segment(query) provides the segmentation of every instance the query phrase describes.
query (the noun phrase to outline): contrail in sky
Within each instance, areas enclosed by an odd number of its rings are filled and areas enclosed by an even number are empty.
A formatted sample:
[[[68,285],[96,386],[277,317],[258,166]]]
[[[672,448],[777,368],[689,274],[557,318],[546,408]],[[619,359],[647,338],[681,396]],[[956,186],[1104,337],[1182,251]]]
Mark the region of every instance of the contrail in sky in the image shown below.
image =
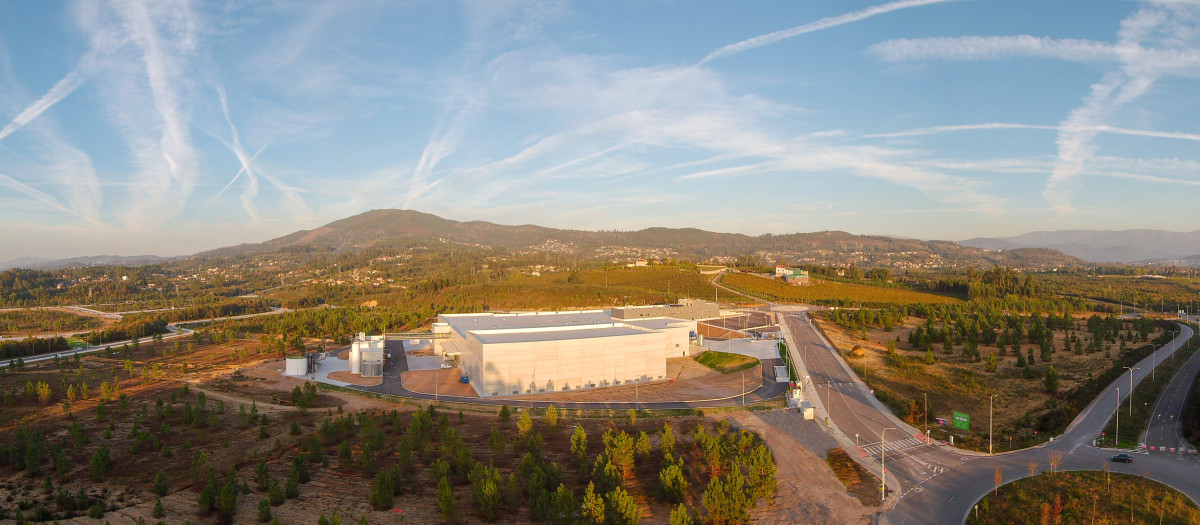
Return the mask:
[[[30,122],[74,91],[85,81],[86,77],[77,67],[61,79],[44,95],[17,115],[12,121],[0,130],[0,141]]]
[[[878,15],[907,8],[947,2],[955,0],[900,0],[840,15],[829,17],[788,29],[778,31],[745,40],[719,48],[710,53],[698,63],[702,65],[712,60],[771,44],[779,41],[812,32],[858,21]]]

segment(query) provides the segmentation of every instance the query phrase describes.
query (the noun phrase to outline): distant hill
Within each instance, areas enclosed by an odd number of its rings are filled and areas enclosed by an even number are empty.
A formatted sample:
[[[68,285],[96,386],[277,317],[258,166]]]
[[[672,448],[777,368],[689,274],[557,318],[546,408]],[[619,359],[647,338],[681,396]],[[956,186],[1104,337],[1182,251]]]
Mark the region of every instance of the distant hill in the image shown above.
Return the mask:
[[[994,238],[977,238],[960,241],[959,244],[987,249],[1002,250],[1026,247],[1050,248],[1087,261],[1127,263],[1164,260],[1183,259],[1200,254],[1200,230],[1189,232],[1174,232],[1161,230],[1138,229],[1118,231],[1094,230],[1066,230],[1034,232],[1012,237]]]
[[[1080,260],[1049,249],[1026,249],[997,252],[959,245],[950,241],[927,241],[879,236],[861,236],[838,231],[751,236],[741,234],[712,232],[693,228],[651,228],[635,231],[587,231],[558,229],[534,225],[504,225],[481,221],[460,222],[417,211],[387,209],[370,211],[310,230],[304,230],[258,244],[246,244],[199,253],[198,257],[223,257],[281,252],[340,252],[371,248],[388,249],[419,245],[457,245],[517,252],[561,253],[583,258],[623,261],[635,258],[668,258],[700,261],[756,254],[765,259],[800,264],[856,264],[908,269],[1003,265],[1024,268],[1070,267],[1084,264]]]
[[[103,266],[107,265],[136,266],[151,264],[166,261],[172,259],[151,255],[127,256],[105,255],[98,256],[86,256],[64,259],[54,259],[25,257],[0,263],[0,271],[12,268],[37,269],[41,270],[80,266]]]
[[[50,262],[54,260],[49,258],[29,257],[21,257],[12,260],[0,262],[0,271],[12,268],[32,268],[36,265],[43,263]]]

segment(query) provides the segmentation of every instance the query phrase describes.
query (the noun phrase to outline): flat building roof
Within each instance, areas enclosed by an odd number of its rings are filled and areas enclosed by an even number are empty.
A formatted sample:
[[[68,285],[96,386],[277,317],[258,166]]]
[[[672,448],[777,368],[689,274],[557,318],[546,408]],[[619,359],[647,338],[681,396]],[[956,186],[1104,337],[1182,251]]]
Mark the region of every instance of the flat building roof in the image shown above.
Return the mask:
[[[640,335],[654,333],[649,330],[636,328],[620,323],[603,324],[528,328],[514,329],[495,329],[473,330],[469,332],[482,343],[486,344],[566,340]]]

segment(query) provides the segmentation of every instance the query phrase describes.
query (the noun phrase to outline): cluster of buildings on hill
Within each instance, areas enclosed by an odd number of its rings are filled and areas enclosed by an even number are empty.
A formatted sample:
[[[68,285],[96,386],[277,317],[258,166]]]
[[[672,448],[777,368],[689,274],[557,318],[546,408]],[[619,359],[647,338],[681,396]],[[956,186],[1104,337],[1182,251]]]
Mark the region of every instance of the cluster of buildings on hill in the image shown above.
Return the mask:
[[[697,332],[697,320],[721,317],[717,303],[685,299],[676,305],[632,306],[600,310],[516,313],[441,314],[433,327],[433,353],[458,363],[464,382],[468,382],[480,397],[580,390],[666,379],[667,358],[691,356],[700,350]],[[386,337],[359,334],[349,349],[350,372],[368,377],[382,375]]]
[[[809,275],[807,271],[799,268],[793,268],[778,266],[775,269],[775,277],[781,279],[790,284],[807,284],[809,281]]]

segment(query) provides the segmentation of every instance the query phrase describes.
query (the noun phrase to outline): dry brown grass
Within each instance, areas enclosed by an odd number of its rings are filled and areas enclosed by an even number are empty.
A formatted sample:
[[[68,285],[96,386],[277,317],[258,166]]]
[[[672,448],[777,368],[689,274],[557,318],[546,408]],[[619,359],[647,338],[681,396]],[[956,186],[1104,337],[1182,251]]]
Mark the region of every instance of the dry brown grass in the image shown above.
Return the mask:
[[[976,362],[961,357],[961,346],[955,346],[952,354],[945,354],[941,344],[934,345],[935,364],[927,365],[922,362],[925,352],[914,348],[907,341],[907,334],[924,320],[910,317],[889,332],[876,327],[868,328],[866,340],[831,323],[818,319],[817,323],[844,356],[856,345],[861,346],[864,356],[859,358],[846,357],[853,369],[873,387],[906,403],[916,400],[920,409],[924,402],[923,393],[928,395],[930,427],[935,429],[934,417],[950,418],[952,410],[971,414],[974,446],[986,449],[986,432],[989,407],[988,395],[998,394],[992,406],[997,451],[1005,450],[1009,443],[1006,433],[1017,432],[1019,440],[1024,433],[1032,433],[1023,422],[1027,413],[1033,420],[1050,409],[1055,399],[1044,390],[1039,348],[1032,347],[1037,358],[1034,377],[1028,379],[1016,365],[1016,357],[1010,347],[1006,357],[999,357],[996,345],[979,345],[982,361]],[[1059,376],[1059,392],[1069,392],[1080,384],[1110,368],[1119,352],[1114,344],[1109,358],[1102,351],[1081,355],[1062,350],[1069,333],[1056,330],[1054,337],[1056,351],[1050,360]],[[902,369],[887,363],[886,341],[895,341],[898,336],[897,353],[911,364]],[[986,371],[986,355],[996,352],[998,364],[996,373]],[[910,422],[920,428],[924,420],[919,416]],[[969,437],[958,431],[956,441]],[[1156,331],[1150,334],[1151,341],[1162,332]],[[1026,353],[1031,345],[1024,343],[1021,350]],[[1079,337],[1089,336],[1081,331]]]

